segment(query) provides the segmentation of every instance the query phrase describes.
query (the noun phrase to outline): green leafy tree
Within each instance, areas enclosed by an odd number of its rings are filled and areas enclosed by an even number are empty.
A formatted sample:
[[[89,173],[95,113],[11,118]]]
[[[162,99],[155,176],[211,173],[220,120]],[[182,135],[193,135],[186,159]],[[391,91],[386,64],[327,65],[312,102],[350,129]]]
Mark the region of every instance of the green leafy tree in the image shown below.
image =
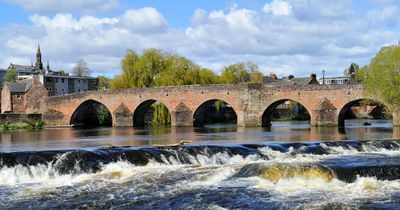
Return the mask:
[[[3,84],[4,82],[15,83],[17,80],[17,73],[15,69],[11,68],[7,70],[5,76],[4,74]]]
[[[344,74],[345,76],[354,77],[359,69],[360,69],[359,65],[355,63],[351,63],[351,65],[347,68],[344,70]]]
[[[368,94],[377,98],[382,101],[391,106],[400,107],[400,91],[398,91],[400,84],[400,45],[395,45],[393,46],[385,47],[381,48],[378,54],[371,60],[370,64],[361,70],[362,72],[363,81],[362,83]]]
[[[105,76],[98,76],[99,80],[99,84],[98,88],[101,89],[109,89],[110,87],[110,85],[111,79]]]
[[[111,114],[107,108],[103,106],[101,106],[100,109],[99,113],[98,111],[99,122],[100,126],[110,126],[112,123],[112,118]]]
[[[264,76],[259,70],[259,68],[255,63],[251,62],[240,62],[238,63],[232,64],[227,66],[223,68],[221,76],[221,81],[224,83],[234,84],[239,83],[255,83],[260,82],[263,80]]]
[[[157,102],[156,102],[151,105],[151,107],[155,110],[153,114],[152,125],[156,126],[163,125],[167,125],[171,123],[170,121],[171,119],[169,112],[166,106],[161,103]]]

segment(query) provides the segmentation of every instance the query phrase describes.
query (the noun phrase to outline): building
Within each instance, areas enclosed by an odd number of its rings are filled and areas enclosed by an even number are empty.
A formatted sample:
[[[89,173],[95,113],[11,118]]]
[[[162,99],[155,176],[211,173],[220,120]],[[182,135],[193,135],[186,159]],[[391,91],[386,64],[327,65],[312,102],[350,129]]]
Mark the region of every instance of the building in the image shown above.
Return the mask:
[[[265,77],[264,78],[263,82],[268,84],[279,85],[284,85],[282,86],[289,85],[303,85],[320,84],[316,78],[316,74],[312,74],[308,77],[300,77],[296,78],[292,75],[287,76],[289,77],[278,78],[274,73],[270,73],[270,75]]]
[[[6,70],[4,69],[0,69],[0,85],[2,85],[4,80],[4,77],[6,73]]]
[[[320,84],[329,84],[327,85],[334,84],[347,84],[351,78],[347,77],[341,76],[343,77],[328,77],[320,78],[319,80]]]
[[[38,46],[35,65],[21,65],[11,63],[8,69],[12,69],[16,70],[18,80],[32,79],[35,77],[37,77],[47,90],[49,96],[60,95],[64,94],[82,92],[94,90],[98,90],[99,79],[94,77],[78,76],[70,76],[69,74],[62,71],[55,71],[51,70],[50,66],[48,61],[45,69],[42,62],[42,57],[41,53],[40,46]]]
[[[49,94],[44,86],[39,80],[39,78],[35,77],[32,79],[28,79],[20,81],[16,83],[5,83],[1,92],[2,97],[1,98],[1,113],[26,114],[36,113],[40,111],[40,100],[46,98]]]

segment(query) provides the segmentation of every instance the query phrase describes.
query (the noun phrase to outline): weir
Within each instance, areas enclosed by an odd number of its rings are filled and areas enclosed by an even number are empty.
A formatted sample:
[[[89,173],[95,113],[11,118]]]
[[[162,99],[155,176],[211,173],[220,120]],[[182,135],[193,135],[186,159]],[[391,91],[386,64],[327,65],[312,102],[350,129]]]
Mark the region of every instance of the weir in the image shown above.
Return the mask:
[[[171,126],[176,127],[194,126],[203,124],[204,110],[204,104],[217,100],[222,101],[229,105],[230,112],[236,114],[236,119],[232,119],[238,126],[249,127],[262,126],[266,127],[270,126],[270,114],[279,104],[285,101],[293,101],[301,105],[309,114],[311,126],[344,126],[343,113],[355,102],[366,98],[361,85],[308,85],[276,86],[261,83],[257,84],[196,85],[129,89],[119,90],[107,90],[86,92],[50,97],[44,100],[41,109],[43,119],[48,126],[69,126],[73,117],[79,117],[74,114],[80,105],[88,101],[95,101],[105,106],[111,113],[113,126],[125,126],[144,125],[145,108],[149,106],[148,102],[158,101],[167,108],[171,117]],[[393,115],[393,125],[400,125],[400,113],[397,108],[383,103]],[[378,102],[380,100],[371,98]]]

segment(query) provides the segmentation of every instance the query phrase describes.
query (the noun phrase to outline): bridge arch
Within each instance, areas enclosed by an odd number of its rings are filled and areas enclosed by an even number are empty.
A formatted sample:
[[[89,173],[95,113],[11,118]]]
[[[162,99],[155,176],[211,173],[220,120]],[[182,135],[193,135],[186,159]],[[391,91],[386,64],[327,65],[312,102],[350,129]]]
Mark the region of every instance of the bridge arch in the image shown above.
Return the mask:
[[[149,99],[142,102],[134,109],[133,116],[133,126],[136,127],[144,127],[148,125],[152,124],[153,117],[153,113],[157,110],[155,110],[155,106],[160,106],[160,109],[165,109],[162,114],[166,114],[167,116],[162,117],[165,119],[163,122],[159,122],[160,125],[169,125],[171,122],[171,114],[170,110],[165,103],[161,102],[160,100],[154,99]]]
[[[236,124],[237,124],[237,112],[235,108],[230,103],[225,100],[219,99],[208,99],[200,104],[195,110],[195,111],[193,115],[193,126],[196,127],[201,127],[208,123],[219,122],[223,123],[232,122]]]
[[[355,105],[360,103],[361,101],[366,100],[371,101],[372,103],[382,107],[385,107],[390,113],[391,117],[393,117],[393,114],[391,110],[390,111],[390,106],[389,106],[386,104],[377,100],[369,98],[357,98],[359,99],[355,99],[348,102],[338,109],[338,126],[342,128],[346,127],[345,126],[345,123],[346,117],[349,111],[351,111],[351,107],[352,107]],[[374,109],[376,109],[375,107]]]
[[[75,110],[71,116],[70,121],[70,125],[75,126],[91,127],[100,126],[112,126],[112,115],[109,108],[107,106],[97,100],[89,99],[81,103]]]
[[[278,107],[288,101],[294,102],[298,104],[300,108],[300,109],[304,109],[304,110],[308,116],[306,116],[310,121],[311,119],[311,113],[309,108],[308,108],[304,105],[296,100],[286,98],[284,99],[280,99],[276,101],[275,101],[269,105],[267,107],[264,111],[261,118],[261,123],[262,127],[269,127],[273,124],[271,123],[273,116],[273,114]]]

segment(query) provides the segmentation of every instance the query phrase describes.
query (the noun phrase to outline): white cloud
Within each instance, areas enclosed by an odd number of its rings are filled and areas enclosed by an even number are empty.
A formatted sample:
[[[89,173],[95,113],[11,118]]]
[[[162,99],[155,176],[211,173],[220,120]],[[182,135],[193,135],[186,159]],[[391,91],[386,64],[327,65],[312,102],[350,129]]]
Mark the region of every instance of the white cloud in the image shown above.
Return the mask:
[[[99,17],[92,15],[85,15],[78,18],[70,13],[59,13],[53,16],[43,15],[31,15],[29,24],[20,25],[16,24],[0,29],[0,42],[5,44],[0,51],[2,68],[7,67],[10,62],[28,64],[33,60],[37,43],[41,43],[44,60],[49,60],[52,68],[69,70],[79,58],[85,59],[95,74],[117,74],[120,70],[120,61],[128,48],[140,51],[144,48],[158,48],[190,58],[201,65],[214,69],[218,72],[225,65],[236,62],[249,60],[257,62],[265,74],[273,71],[280,75],[293,74],[297,76],[308,76],[311,72],[318,73],[324,68],[328,75],[339,75],[352,61],[364,66],[383,44],[398,42],[399,31],[393,30],[400,24],[395,21],[400,18],[397,5],[386,4],[378,8],[360,13],[353,11],[347,0],[320,3],[309,0],[274,1],[265,4],[264,11],[246,9],[234,5],[227,11],[218,10],[210,11],[199,9],[193,12],[190,25],[183,29],[176,29],[169,26],[162,13],[154,8],[129,9],[121,14],[109,17]],[[287,6],[278,6],[283,3]]]
[[[20,6],[26,10],[34,12],[51,12],[55,13],[58,12],[77,11],[90,12],[103,11],[107,11],[112,10],[118,8],[119,4],[119,0],[63,0],[59,1],[53,0],[5,0],[8,2],[16,4]]]
[[[291,12],[292,7],[291,7],[290,3],[283,0],[274,0],[270,3],[268,3],[264,5],[263,10],[266,13],[272,13],[273,15],[280,16],[286,16],[290,15],[292,11]]]
[[[146,8],[138,9],[131,9],[125,12],[123,16],[121,18],[121,23],[126,27],[132,30],[133,31],[151,33],[164,31],[166,29],[167,23],[162,14],[155,9],[156,8],[147,7]]]

